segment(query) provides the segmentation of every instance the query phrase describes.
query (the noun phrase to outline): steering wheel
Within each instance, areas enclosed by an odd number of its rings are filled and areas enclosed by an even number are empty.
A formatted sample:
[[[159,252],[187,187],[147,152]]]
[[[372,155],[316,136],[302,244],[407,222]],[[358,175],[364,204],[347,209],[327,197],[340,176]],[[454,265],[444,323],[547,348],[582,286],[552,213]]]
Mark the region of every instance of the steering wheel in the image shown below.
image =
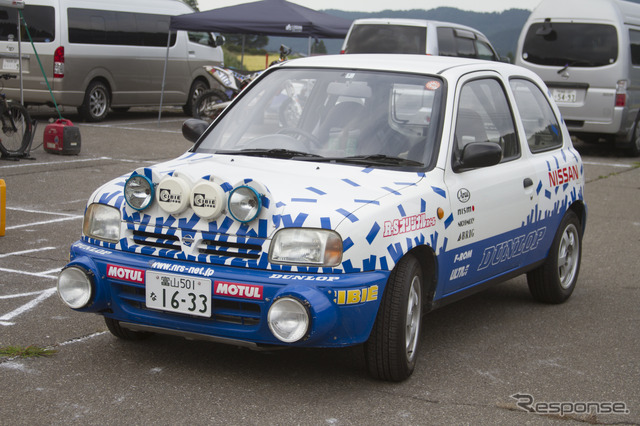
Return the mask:
[[[314,135],[302,129],[293,127],[287,127],[278,131],[277,134],[287,134],[298,135],[302,136],[317,146],[321,145],[320,140]]]

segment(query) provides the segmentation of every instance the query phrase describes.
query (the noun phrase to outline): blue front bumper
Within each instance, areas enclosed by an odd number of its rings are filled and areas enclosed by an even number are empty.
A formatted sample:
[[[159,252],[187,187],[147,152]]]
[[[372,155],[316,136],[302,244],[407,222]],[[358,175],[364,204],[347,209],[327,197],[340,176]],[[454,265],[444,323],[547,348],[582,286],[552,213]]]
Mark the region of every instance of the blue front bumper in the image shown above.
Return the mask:
[[[340,347],[358,344],[367,340],[372,329],[389,274],[386,270],[345,274],[307,274],[203,264],[192,262],[167,260],[145,255],[119,252],[78,241],[71,248],[71,260],[68,266],[81,267],[93,276],[93,293],[90,305],[78,311],[97,313],[135,327],[191,337],[199,335],[222,341],[262,345],[318,347]],[[221,282],[248,286],[259,286],[262,291],[259,300],[228,295],[212,294],[212,317],[201,317],[147,308],[146,303],[144,272],[116,276],[107,270],[113,266],[133,271],[155,271],[194,277],[211,279],[214,284]],[[306,306],[310,314],[310,327],[306,337],[294,344],[284,344],[271,333],[267,321],[267,314],[273,301],[284,296],[296,298]]]

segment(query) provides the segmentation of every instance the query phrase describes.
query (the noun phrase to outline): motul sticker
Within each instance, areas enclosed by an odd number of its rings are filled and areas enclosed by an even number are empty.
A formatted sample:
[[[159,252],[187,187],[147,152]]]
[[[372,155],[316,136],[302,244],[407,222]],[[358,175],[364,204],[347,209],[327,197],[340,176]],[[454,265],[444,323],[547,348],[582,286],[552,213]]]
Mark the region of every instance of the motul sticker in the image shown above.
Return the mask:
[[[144,270],[129,268],[121,266],[113,265],[109,264],[107,267],[107,277],[141,284],[145,282],[144,277]]]
[[[245,284],[216,281],[214,288],[214,295],[223,296],[258,300],[262,300],[263,296],[263,286]]]

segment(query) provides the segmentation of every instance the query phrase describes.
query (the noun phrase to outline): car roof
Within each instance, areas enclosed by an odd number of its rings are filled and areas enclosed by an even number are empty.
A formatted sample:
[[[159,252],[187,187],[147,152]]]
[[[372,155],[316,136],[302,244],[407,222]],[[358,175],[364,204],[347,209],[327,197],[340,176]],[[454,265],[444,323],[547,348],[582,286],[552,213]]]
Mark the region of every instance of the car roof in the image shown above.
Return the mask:
[[[492,70],[509,75],[518,74],[539,81],[538,77],[532,72],[524,68],[506,63],[467,58],[425,55],[383,54],[356,54],[352,55],[335,55],[317,56],[291,60],[284,63],[282,67],[344,68],[364,70],[403,72],[422,74],[441,75],[446,78],[456,78],[460,75],[470,72],[484,70],[488,71]]]

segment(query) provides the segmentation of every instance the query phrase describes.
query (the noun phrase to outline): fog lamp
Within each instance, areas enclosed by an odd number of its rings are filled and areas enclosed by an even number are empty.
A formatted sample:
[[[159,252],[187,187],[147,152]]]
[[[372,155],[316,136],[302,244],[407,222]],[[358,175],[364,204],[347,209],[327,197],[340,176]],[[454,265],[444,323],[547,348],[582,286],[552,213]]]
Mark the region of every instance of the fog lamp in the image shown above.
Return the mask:
[[[124,190],[125,200],[129,206],[136,210],[142,210],[148,207],[154,198],[154,187],[152,181],[145,176],[137,174],[133,174],[126,182]]]
[[[270,308],[268,314],[268,324],[271,331],[276,338],[286,343],[293,343],[303,338],[308,331],[310,320],[308,311],[299,300],[289,297],[283,297],[275,301]]]
[[[57,287],[58,293],[63,302],[73,309],[79,309],[87,306],[92,297],[93,289],[92,280],[87,272],[79,267],[72,266],[64,269],[59,274]]]
[[[243,223],[249,222],[257,217],[262,207],[261,198],[257,191],[252,187],[243,185],[233,189],[230,194],[228,200],[228,206],[229,212],[233,218]]]

